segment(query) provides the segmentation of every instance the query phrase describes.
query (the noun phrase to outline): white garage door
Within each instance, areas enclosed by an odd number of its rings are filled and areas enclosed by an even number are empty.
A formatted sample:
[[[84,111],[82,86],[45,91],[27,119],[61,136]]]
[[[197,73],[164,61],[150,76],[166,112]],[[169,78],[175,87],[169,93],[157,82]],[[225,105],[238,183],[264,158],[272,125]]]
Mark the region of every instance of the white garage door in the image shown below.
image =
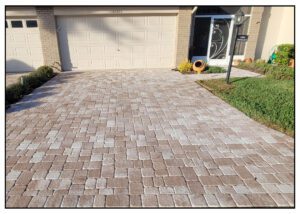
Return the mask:
[[[37,19],[7,19],[5,25],[6,23],[6,72],[16,72],[31,71],[44,64],[41,42],[39,31],[37,24]]]
[[[60,48],[63,70],[82,70],[126,68],[169,68],[174,67],[175,63],[176,18],[174,15],[162,16],[127,16],[87,16],[65,17],[58,17],[57,19]]]

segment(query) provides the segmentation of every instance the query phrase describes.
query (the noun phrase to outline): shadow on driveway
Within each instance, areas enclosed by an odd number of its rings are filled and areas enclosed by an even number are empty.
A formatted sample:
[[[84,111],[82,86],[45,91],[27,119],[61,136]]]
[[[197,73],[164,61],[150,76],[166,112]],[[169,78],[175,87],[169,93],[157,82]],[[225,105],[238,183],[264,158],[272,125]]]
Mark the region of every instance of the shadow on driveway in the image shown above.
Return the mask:
[[[40,100],[40,99],[57,94],[57,92],[52,91],[55,90],[59,84],[62,84],[67,82],[74,77],[74,76],[79,75],[84,72],[77,72],[67,71],[69,72],[64,72],[59,74],[41,86],[33,90],[30,94],[26,95],[20,100],[14,104],[10,105],[10,106],[6,111],[6,113],[10,113],[22,111],[28,109],[39,106],[47,102],[38,101]]]

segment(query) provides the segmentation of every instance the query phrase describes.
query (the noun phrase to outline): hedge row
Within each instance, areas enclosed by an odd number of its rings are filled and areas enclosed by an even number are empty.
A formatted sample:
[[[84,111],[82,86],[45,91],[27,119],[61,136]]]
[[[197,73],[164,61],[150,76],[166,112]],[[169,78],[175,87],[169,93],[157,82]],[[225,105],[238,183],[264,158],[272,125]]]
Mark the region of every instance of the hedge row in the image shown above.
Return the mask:
[[[283,65],[275,65],[264,63],[256,63],[258,62],[247,63],[241,62],[237,67],[242,69],[251,70],[251,71],[265,75],[268,77],[279,80],[289,80],[294,79],[295,73],[293,68]]]
[[[40,86],[56,75],[54,73],[52,68],[48,66],[42,66],[37,69],[37,70],[30,73],[19,78],[17,83],[12,84],[6,87],[6,97],[5,95],[6,105],[8,105],[16,102],[20,99],[25,95],[30,93],[36,88]]]

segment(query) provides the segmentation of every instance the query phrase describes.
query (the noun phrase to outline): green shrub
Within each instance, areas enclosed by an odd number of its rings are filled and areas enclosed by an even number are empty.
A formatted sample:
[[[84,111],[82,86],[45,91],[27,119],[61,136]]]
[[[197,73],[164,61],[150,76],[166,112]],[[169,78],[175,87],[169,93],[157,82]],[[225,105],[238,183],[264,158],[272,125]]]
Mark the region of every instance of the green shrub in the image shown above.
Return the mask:
[[[55,74],[52,68],[48,66],[42,66],[37,69],[37,70],[30,73],[19,78],[18,83],[13,84],[6,87],[6,102],[7,104],[11,104],[17,101],[25,95],[30,93],[36,88],[40,86],[47,81],[52,78]]]
[[[266,73],[267,77],[278,80],[290,80],[294,79],[294,69],[286,66],[276,66],[276,69],[273,69],[273,70]]]
[[[5,95],[6,95],[5,99],[6,97],[6,103],[9,104],[13,103],[17,101],[22,98],[24,93],[24,89],[22,85],[19,83],[15,83],[13,84],[12,84],[7,87],[6,88]]]
[[[46,78],[52,78],[54,75],[53,69],[51,67],[47,66],[41,66],[35,71],[40,74],[42,74],[40,75]]]
[[[294,45],[290,44],[283,44],[278,46],[276,54],[275,62],[280,65],[288,65],[290,59],[292,58],[294,59],[295,50],[294,49]]]
[[[26,94],[31,92],[34,89],[40,86],[45,82],[52,78],[54,75],[53,69],[51,67],[47,66],[41,66],[35,71],[34,71],[27,75],[22,76],[21,78],[22,80],[21,84],[23,85],[24,89],[24,91]]]
[[[223,67],[215,66],[207,66],[204,72],[205,73],[225,73],[226,71]]]
[[[192,70],[193,64],[189,61],[187,60],[182,62],[178,65],[177,70],[178,68],[179,72],[184,73],[190,73]]]
[[[287,80],[294,79],[294,68],[289,67],[284,65],[276,65],[264,63],[255,63],[255,62],[247,64],[242,62],[239,66],[236,67],[240,68],[250,70],[255,72],[258,73],[266,75],[271,78],[279,80]]]

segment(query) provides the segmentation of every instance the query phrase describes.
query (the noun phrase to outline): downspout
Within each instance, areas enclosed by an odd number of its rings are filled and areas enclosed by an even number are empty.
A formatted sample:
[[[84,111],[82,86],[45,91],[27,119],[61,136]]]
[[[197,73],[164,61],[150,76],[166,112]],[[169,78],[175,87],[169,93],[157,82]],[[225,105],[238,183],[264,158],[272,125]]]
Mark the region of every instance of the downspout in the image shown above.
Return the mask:
[[[196,11],[198,8],[198,6],[194,6],[194,7],[191,13],[191,22],[190,33],[189,48],[189,55],[188,57],[190,61],[191,59],[191,51],[190,49],[193,44],[194,30],[194,15]]]

